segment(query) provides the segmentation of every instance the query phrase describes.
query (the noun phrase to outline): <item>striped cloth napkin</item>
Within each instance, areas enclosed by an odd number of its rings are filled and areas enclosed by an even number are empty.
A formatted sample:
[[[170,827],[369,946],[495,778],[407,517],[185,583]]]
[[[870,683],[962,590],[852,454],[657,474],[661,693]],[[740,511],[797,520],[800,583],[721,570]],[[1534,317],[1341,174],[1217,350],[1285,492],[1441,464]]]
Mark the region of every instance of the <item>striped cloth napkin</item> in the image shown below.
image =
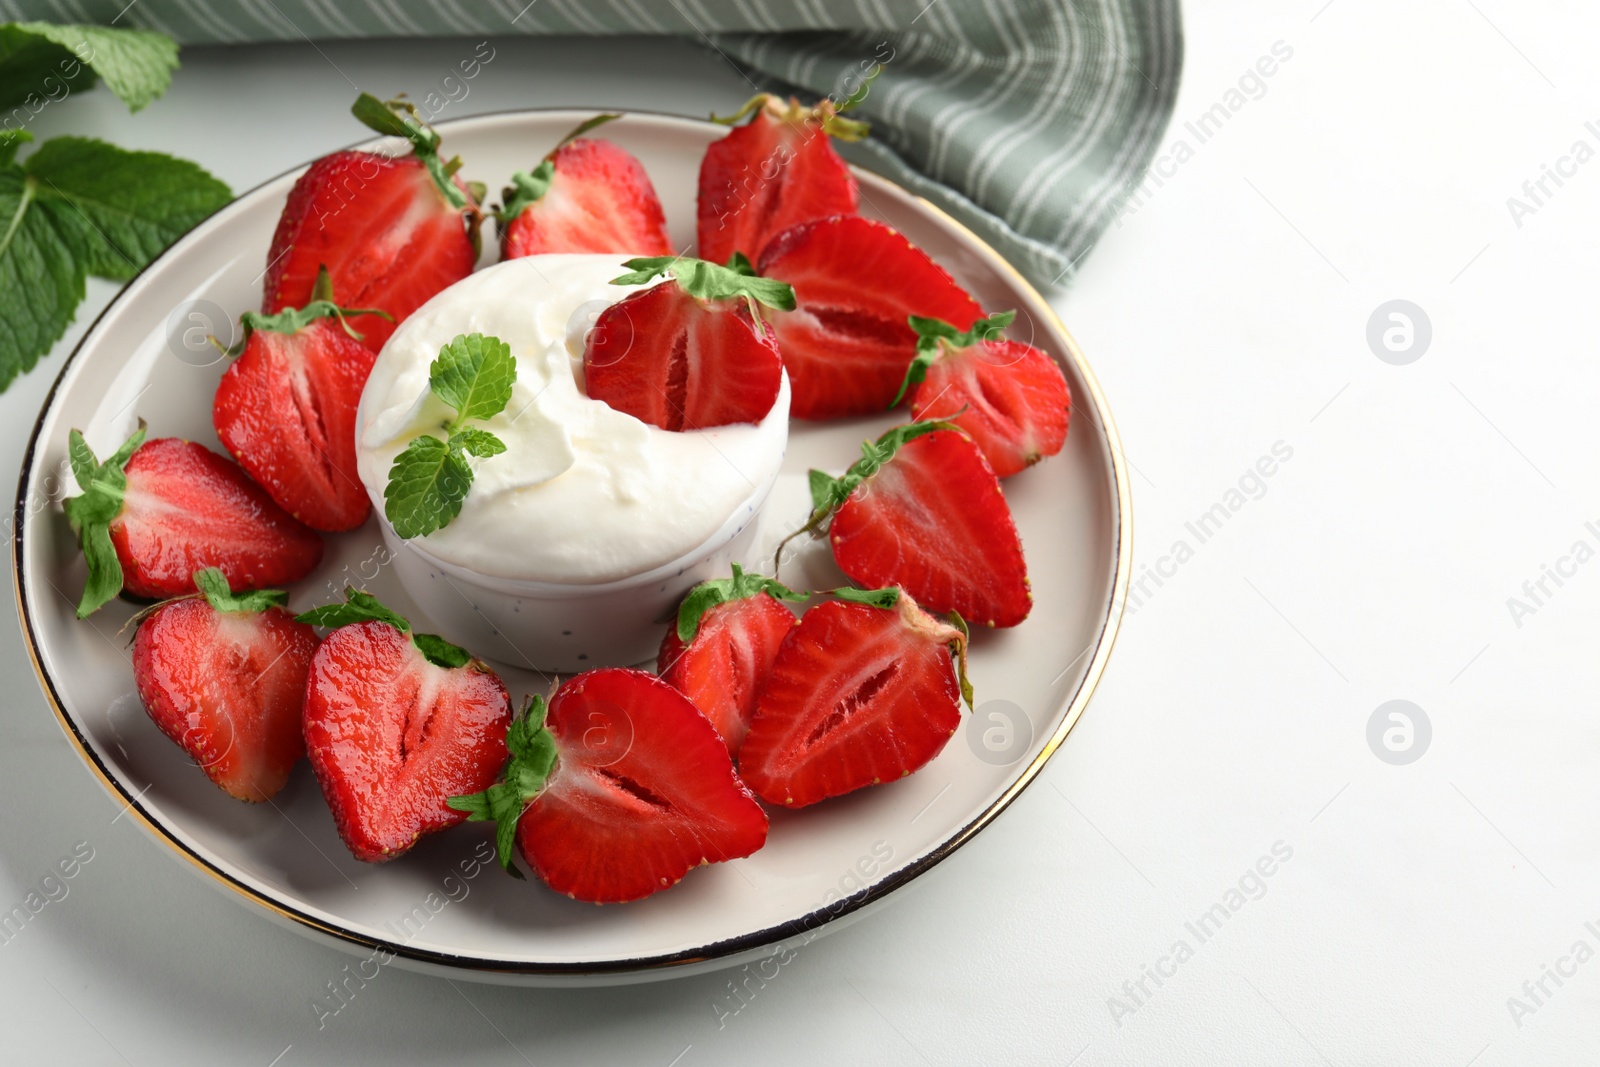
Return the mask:
[[[883,72],[855,116],[872,122],[872,137],[841,151],[942,207],[991,242],[1031,278],[1043,284],[1061,284],[1109,224],[1148,166],[1172,112],[1183,53],[1178,0],[531,0],[134,0],[0,0],[0,13],[11,19],[129,24],[159,30],[186,44],[397,36],[668,34],[690,38],[719,53],[758,88],[812,99],[831,94],[842,100],[866,69],[881,63]]]

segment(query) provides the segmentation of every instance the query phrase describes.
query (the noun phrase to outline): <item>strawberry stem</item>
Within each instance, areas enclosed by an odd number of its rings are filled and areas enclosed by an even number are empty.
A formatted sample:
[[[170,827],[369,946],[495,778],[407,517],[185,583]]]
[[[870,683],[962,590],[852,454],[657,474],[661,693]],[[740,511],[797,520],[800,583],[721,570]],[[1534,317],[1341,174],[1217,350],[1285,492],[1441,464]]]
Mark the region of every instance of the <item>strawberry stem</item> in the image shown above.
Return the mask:
[[[350,110],[358,120],[380,134],[404,138],[413,145],[414,154],[424,165],[451,206],[461,210],[472,206],[470,199],[453,181],[453,169],[439,157],[438,149],[441,139],[437,133],[418,119],[415,105],[403,99],[396,99],[385,102],[363,91]]]
[[[231,348],[225,349],[225,354],[231,357],[241,354],[251,334],[259,329],[289,335],[297,333],[319,319],[333,317],[337,319],[342,330],[354,340],[360,341],[363,335],[348,324],[347,316],[375,315],[393,323],[395,317],[380,308],[347,308],[339,306],[333,301],[331,280],[325,265],[320,267],[317,279],[312,292],[312,300],[301,308],[288,308],[273,314],[250,311],[241,314],[242,337]]]
[[[347,586],[345,602],[320,606],[295,616],[298,622],[334,629],[358,623],[373,621],[383,623],[410,637],[413,644],[430,663],[448,669],[474,665],[470,652],[436,635],[414,632],[408,620],[384,605],[372,594]],[[478,664],[473,668],[487,670]]]
[[[121,512],[127,484],[125,468],[134,451],[146,440],[146,423],[141,419],[136,430],[113,455],[102,463],[97,459],[80,432],[74,428],[69,434],[69,464],[82,492],[62,503],[72,529],[78,536],[88,569],[84,590],[75,612],[78,619],[86,618],[122,591],[125,576],[109,533],[109,525]]]
[[[513,863],[516,829],[523,812],[543,790],[556,763],[557,753],[554,737],[544,724],[548,706],[542,697],[534,695],[527,698],[521,714],[508,725],[506,736],[508,759],[499,780],[481,793],[449,797],[446,802],[453,810],[468,812],[468,821],[495,821],[498,859],[504,869],[517,878],[524,877]]]
[[[686,645],[695,639],[702,619],[706,612],[718,605],[765,593],[778,600],[800,602],[809,598],[809,593],[792,590],[774,578],[769,578],[759,574],[745,572],[738,562],[730,563],[732,577],[707,580],[692,588],[682,601],[677,617],[676,628],[679,639]]]

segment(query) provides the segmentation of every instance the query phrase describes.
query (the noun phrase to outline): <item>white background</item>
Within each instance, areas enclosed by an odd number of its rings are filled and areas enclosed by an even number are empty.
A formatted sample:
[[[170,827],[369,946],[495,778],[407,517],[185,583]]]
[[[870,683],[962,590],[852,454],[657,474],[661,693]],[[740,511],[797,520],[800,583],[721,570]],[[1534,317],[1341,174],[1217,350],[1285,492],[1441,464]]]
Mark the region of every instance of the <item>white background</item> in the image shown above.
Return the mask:
[[[1107,237],[1056,303],[1102,378],[1133,464],[1138,566],[1157,563],[1182,538],[1196,551],[1128,620],[1099,695],[1042,778],[989,830],[877,915],[808,947],[738,1013],[726,1017],[726,974],[614,990],[517,990],[424,978],[389,968],[320,1031],[311,1005],[350,958],[272,925],[188,873],[118,810],[70,750],[36,686],[10,611],[0,621],[7,724],[0,756],[0,900],[9,908],[80,840],[95,850],[69,891],[0,950],[0,1058],[14,1063],[245,1064],[452,1062],[496,1064],[1444,1064],[1590,1063],[1600,1056],[1600,962],[1589,961],[1534,1002],[1522,990],[1581,940],[1600,951],[1600,882],[1596,694],[1600,686],[1600,562],[1583,565],[1518,625],[1506,602],[1566,553],[1600,514],[1596,335],[1600,159],[1584,165],[1518,226],[1505,202],[1582,139],[1600,150],[1596,15],[1574,3],[1511,4],[1510,0],[1297,0],[1190,4],[1187,62],[1174,130],[1195,152]],[[355,89],[424,95],[447,70],[455,41],[190,50],[168,97],[132,120],[105,91],[50,107],[36,133],[83,132],[196,158],[239,191],[362,134],[346,113]],[[698,115],[742,101],[749,87],[719,59],[679,42],[506,42],[449,117],[517,106],[643,107]],[[48,381],[115,288],[94,281],[75,328],[40,367],[0,398],[6,495]],[[1417,303],[1432,321],[1432,345],[1409,366],[1380,362],[1365,340],[1369,315],[1396,297]],[[1394,767],[1368,748],[1367,719],[1389,699],[1413,700],[1432,721],[1432,742],[1417,762]],[[1279,441],[1294,455],[1202,546],[1186,529]],[[1206,144],[1184,131],[1280,40],[1294,52]],[[1185,929],[1279,841],[1293,854],[1205,944]],[[1194,952],[1171,976],[1126,992],[1182,938]],[[1514,1019],[1510,996],[1536,1009]]]

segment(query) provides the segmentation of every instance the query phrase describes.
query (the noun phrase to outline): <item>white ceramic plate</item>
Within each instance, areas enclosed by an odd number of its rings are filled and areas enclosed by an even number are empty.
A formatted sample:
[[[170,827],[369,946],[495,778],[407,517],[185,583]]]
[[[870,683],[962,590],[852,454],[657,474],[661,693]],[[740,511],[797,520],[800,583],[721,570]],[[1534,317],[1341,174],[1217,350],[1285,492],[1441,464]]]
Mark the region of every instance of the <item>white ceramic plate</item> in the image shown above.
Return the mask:
[[[81,428],[98,455],[109,454],[143,416],[154,436],[185,436],[220,451],[210,421],[212,394],[225,364],[183,338],[185,328],[228,330],[227,320],[258,305],[266,248],[296,171],[257,187],[202,224],[137,277],[105,311],[66,364],[46,404],[25,457],[17,504],[15,562],[22,627],[46,694],[89,767],[158,841],[213,882],[296,929],[318,933],[361,955],[392,952],[401,964],[470,979],[546,984],[636,981],[745,962],[843,925],[932,867],[994,818],[1035,776],[1081,714],[1109,656],[1128,579],[1131,542],[1128,486],[1116,432],[1088,365],[1047,304],[999,255],[938,209],[875,175],[860,173],[862,214],[888,221],[945,266],[989,310],[1020,309],[1013,331],[1062,361],[1074,398],[1066,451],[1004,483],[1025,547],[1037,602],[1032,617],[1016,630],[975,634],[971,669],[979,712],[930,765],[912,777],[796,812],[775,811],[766,848],[746,859],[694,871],[678,886],[640,903],[597,908],[506,877],[487,863],[489,830],[475,824],[430,837],[402,859],[382,865],[360,864],[343,847],[309,768],[303,764],[273,803],[251,806],[225,798],[147,718],[135,694],[123,626],[134,609],[118,600],[83,623],[72,615],[85,570],[59,502],[76,492],[65,461],[68,429]],[[631,113],[603,132],[640,157],[661,195],[675,242],[691,244],[698,160],[723,128],[683,118]],[[445,150],[466,160],[465,176],[499,190],[514,169],[530,167],[586,112],[530,110],[442,123]],[[766,516],[763,545],[800,523],[807,511],[804,471],[813,465],[838,472],[858,455],[860,442],[897,421],[887,416],[841,423],[795,424],[785,469]],[[292,590],[297,611],[332,600],[349,580],[365,586],[428,629],[386,568],[375,518],[356,532],[330,537],[322,568]],[[819,544],[784,577],[818,587],[842,584]],[[515,698],[549,684],[535,673],[510,671],[504,677]]]

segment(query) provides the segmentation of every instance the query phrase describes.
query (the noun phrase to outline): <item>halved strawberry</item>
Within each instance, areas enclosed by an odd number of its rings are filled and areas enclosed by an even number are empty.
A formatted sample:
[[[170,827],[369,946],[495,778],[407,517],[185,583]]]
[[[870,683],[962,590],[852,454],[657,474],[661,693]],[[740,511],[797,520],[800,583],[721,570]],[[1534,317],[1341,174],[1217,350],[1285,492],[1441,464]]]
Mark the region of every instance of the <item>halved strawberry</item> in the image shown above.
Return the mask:
[[[751,119],[708,147],[699,172],[697,211],[697,242],[700,257],[723,263],[736,251],[758,260],[771,239],[793,225],[828,216],[856,214],[858,193],[856,179],[831,145],[831,137],[856,141],[867,135],[867,124],[840,116],[866,95],[864,90],[839,106],[826,99],[811,108],[764,92],[750,99],[735,115],[714,121],[732,125],[748,115]]]
[[[476,795],[454,797],[450,804],[476,821],[496,821],[500,861],[511,874],[513,841],[535,873],[555,891],[589,903],[618,903],[639,899],[674,885],[693,867],[748,856],[766,843],[768,817],[737,776],[717,731],[682,694],[647,671],[608,667],[578,675],[561,685],[546,708],[543,698],[532,696],[506,735],[511,756],[501,781]]]
[[[366,313],[371,309],[343,309],[333,304],[326,271],[322,271],[313,300],[303,308],[267,315],[247,311],[242,317],[244,339],[238,347],[239,357],[225,372],[213,400],[213,424],[223,445],[282,508],[316,530],[343,531],[361,525],[370,511],[370,501],[357,472],[354,425],[361,393],[376,357],[347,324],[346,317]]]
[[[795,535],[818,532],[825,525],[835,561],[851,580],[864,587],[899,586],[930,611],[955,611],[970,622],[991,627],[1014,627],[1030,614],[1032,599],[1021,542],[997,477],[972,439],[948,422],[918,422],[890,429],[875,442],[863,443],[862,458],[837,479],[812,470],[811,487],[815,509],[809,523]]]
[[[399,322],[436,293],[470,273],[477,259],[479,210],[463,184],[454,177],[460,160],[442,161],[438,153],[440,137],[417,120],[412,106],[399,101],[386,105],[363,92],[351,112],[378,133],[406,138],[415,147],[412,156],[394,157],[377,152],[340,151],[315,161],[293,186],[269,249],[262,311],[268,314],[309,304],[320,267],[327,266],[335,293],[348,305],[386,310],[393,321],[366,314],[351,320],[368,347],[378,352]]]
[[[486,789],[506,760],[505,731],[511,719],[510,699],[504,684],[485,664],[436,635],[413,633],[409,623],[368,594],[351,589],[344,604],[328,605],[300,615],[299,621],[337,628],[318,647],[307,681],[304,721],[306,751],[342,838],[356,858],[373,863],[394,858],[409,850],[421,835],[454,826],[466,818],[445,803],[453,795]]]
[[[502,194],[502,260],[545,253],[622,253],[650,256],[672,254],[673,248],[667,233],[663,209],[644,167],[635,157],[608,139],[581,139],[582,134],[620,115],[604,114],[589,120],[567,135],[532,172],[516,171]]]
[[[656,665],[660,677],[684,694],[710,720],[726,744],[730,756],[737,756],[777,649],[798,619],[781,601],[801,601],[807,598],[771,578],[746,573],[734,562],[731,578],[712,579],[696,586],[683,600],[676,621],[665,634]]]
[[[320,562],[324,546],[319,536],[283,510],[235,464],[196,443],[169,437],[146,442],[143,421],[138,429],[107,461],[98,461],[77,429],[69,434],[69,460],[82,494],[64,501],[64,508],[88,563],[88,579],[76,614],[83,619],[123,590],[136,597],[163,598],[192,592],[194,572],[211,566],[221,569],[231,589],[256,589],[281,585],[303,578]]]
[[[213,568],[197,572],[192,579],[202,594],[164,602],[143,618],[134,639],[133,664],[137,691],[152,721],[195,760],[207,777],[233,797],[252,802],[266,801],[279,792],[304,751],[301,718],[308,670],[318,642],[312,627],[296,621],[284,607],[288,594],[270,589],[234,596],[222,572]]]
[[[908,390],[912,390],[912,412],[915,420],[947,420],[969,434],[982,450],[998,477],[1004,478],[1062,450],[1068,427],[1071,394],[1061,369],[1047,354],[1022,342],[1004,338],[1004,329],[1015,319],[1014,310],[990,315],[965,331],[937,318],[912,317],[910,323],[919,335],[917,354],[894,401],[896,405]]]
[[[807,611],[779,649],[740,755],[740,772],[752,791],[770,803],[796,808],[911,774],[936,756],[960,725],[960,700],[973,701],[965,673],[967,635],[964,629],[929,616],[903,591],[892,588],[872,591],[838,590],[843,599],[820,604]]]
[[[783,362],[757,304],[773,308],[793,307],[793,292],[788,285],[756,276],[742,256],[723,266],[701,260],[664,256],[626,260],[632,272],[613,280],[613,284],[641,285],[664,273],[669,281],[631,294],[601,312],[586,339],[584,366],[586,394],[651,425],[674,431],[697,430],[726,424],[760,422],[771,410],[782,386]]]
[[[908,316],[932,316],[967,327],[982,315],[981,308],[948,274],[898,232],[881,223],[854,216],[821,219],[784,231],[769,244],[760,261],[760,274],[790,283],[795,289],[796,308],[772,313],[771,324],[791,380],[793,416],[808,419],[826,419],[877,413],[891,406],[917,350],[917,335],[908,324]]]

